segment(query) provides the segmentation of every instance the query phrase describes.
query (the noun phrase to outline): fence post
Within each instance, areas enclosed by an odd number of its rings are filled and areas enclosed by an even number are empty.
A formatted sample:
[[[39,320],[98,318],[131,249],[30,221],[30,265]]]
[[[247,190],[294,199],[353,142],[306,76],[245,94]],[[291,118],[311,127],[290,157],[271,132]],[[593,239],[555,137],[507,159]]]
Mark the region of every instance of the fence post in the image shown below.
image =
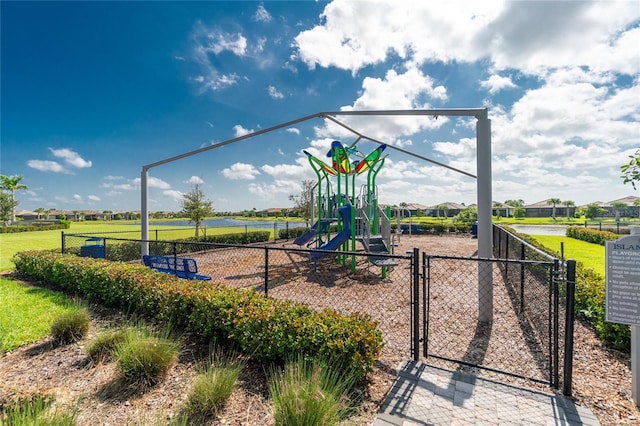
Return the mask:
[[[520,313],[524,313],[524,307],[525,301],[524,303],[525,283],[525,265],[523,261],[520,264]],[[521,242],[521,247],[520,260],[525,260],[526,253],[525,252],[525,245]]]
[[[558,390],[559,387],[559,280],[562,278],[560,274],[560,263],[559,259],[554,259],[552,284],[553,286],[553,346],[554,350],[553,355],[553,387]]]
[[[564,375],[563,380],[563,394],[567,396],[572,396],[572,381],[573,359],[574,332],[575,310],[575,291],[576,269],[576,261],[572,259],[567,260],[566,283],[565,334],[564,366],[563,371]]]
[[[265,297],[268,297],[268,292],[269,270],[268,265],[269,267],[269,251],[268,247],[265,246],[265,253],[264,260],[265,258],[264,269],[264,287]]]
[[[430,271],[431,273],[430,264],[430,259],[424,252],[422,256],[423,284],[423,337],[424,341],[423,348],[423,355],[426,359],[428,356],[429,332],[428,328],[430,311],[430,294],[431,282]]]
[[[419,346],[420,342],[419,323],[419,262],[419,249],[414,247],[411,260],[413,284],[413,298],[412,302],[413,308],[413,355],[414,361],[419,361]]]
[[[61,231],[61,252],[63,255],[66,251],[65,240],[65,235],[64,231]]]
[[[172,244],[172,248],[174,260],[174,271],[177,276],[177,243],[174,241]]]

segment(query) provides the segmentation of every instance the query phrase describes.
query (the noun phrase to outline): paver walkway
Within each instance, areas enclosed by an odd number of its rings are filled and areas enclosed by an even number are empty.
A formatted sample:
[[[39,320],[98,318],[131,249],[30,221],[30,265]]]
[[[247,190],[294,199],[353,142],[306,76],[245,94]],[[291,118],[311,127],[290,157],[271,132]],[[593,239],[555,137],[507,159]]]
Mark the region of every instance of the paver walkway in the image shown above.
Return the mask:
[[[378,414],[373,426],[402,426],[425,425],[447,426],[462,425],[574,425],[596,426],[600,423],[589,409],[576,405],[567,397],[530,390],[475,377],[469,374],[447,370],[412,361],[407,361],[401,365],[398,376]]]

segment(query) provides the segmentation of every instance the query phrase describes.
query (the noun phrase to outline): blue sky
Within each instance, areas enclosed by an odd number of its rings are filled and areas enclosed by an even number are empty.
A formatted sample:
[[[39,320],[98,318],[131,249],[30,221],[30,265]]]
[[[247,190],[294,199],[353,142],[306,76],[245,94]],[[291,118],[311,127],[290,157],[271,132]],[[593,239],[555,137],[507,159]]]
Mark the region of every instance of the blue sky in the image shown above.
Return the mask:
[[[529,204],[552,197],[581,204],[639,195],[621,182],[619,168],[640,145],[640,1],[579,2],[509,1],[336,1],[328,2],[1,2],[1,121],[0,174],[21,175],[29,190],[17,192],[18,209],[139,210],[141,166],[321,111],[433,108],[488,108],[492,124],[493,200],[521,199]],[[182,195],[198,183],[218,212],[291,206],[288,196],[300,192],[300,181],[316,177],[301,150],[305,149],[323,158],[332,140],[351,144],[355,138],[320,118],[151,169],[149,210],[179,211]],[[357,130],[398,147],[475,174],[475,120],[459,118],[401,118],[343,119]],[[382,203],[413,202],[432,206],[449,201],[470,204],[477,202],[475,180],[391,150],[377,181]],[[366,154],[376,146],[364,142],[358,146]]]

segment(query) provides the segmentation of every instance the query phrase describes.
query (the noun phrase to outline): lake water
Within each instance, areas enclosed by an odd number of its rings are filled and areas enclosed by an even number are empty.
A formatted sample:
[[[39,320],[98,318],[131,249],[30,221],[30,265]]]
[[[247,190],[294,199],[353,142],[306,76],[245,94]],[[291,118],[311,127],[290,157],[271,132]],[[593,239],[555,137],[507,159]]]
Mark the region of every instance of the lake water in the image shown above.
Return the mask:
[[[566,235],[566,231],[567,227],[566,225],[507,225],[510,227],[516,231],[516,232],[531,235],[545,235],[562,236]]]
[[[282,229],[306,226],[305,222],[297,222],[291,221],[287,222],[283,221],[271,221],[249,220],[239,220],[231,218],[218,218],[203,220],[200,227],[208,228],[229,227],[265,228],[273,229],[275,223],[276,229]],[[194,226],[194,222],[187,220],[180,220],[178,221],[154,221],[149,224],[152,226]]]

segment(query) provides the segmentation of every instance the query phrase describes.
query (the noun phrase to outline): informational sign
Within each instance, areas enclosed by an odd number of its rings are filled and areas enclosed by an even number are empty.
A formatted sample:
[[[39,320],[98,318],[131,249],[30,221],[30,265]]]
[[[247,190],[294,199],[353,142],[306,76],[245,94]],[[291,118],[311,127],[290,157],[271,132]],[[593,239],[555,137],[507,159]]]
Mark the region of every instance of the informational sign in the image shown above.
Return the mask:
[[[612,241],[606,242],[606,321],[640,327],[640,235],[635,234]]]

